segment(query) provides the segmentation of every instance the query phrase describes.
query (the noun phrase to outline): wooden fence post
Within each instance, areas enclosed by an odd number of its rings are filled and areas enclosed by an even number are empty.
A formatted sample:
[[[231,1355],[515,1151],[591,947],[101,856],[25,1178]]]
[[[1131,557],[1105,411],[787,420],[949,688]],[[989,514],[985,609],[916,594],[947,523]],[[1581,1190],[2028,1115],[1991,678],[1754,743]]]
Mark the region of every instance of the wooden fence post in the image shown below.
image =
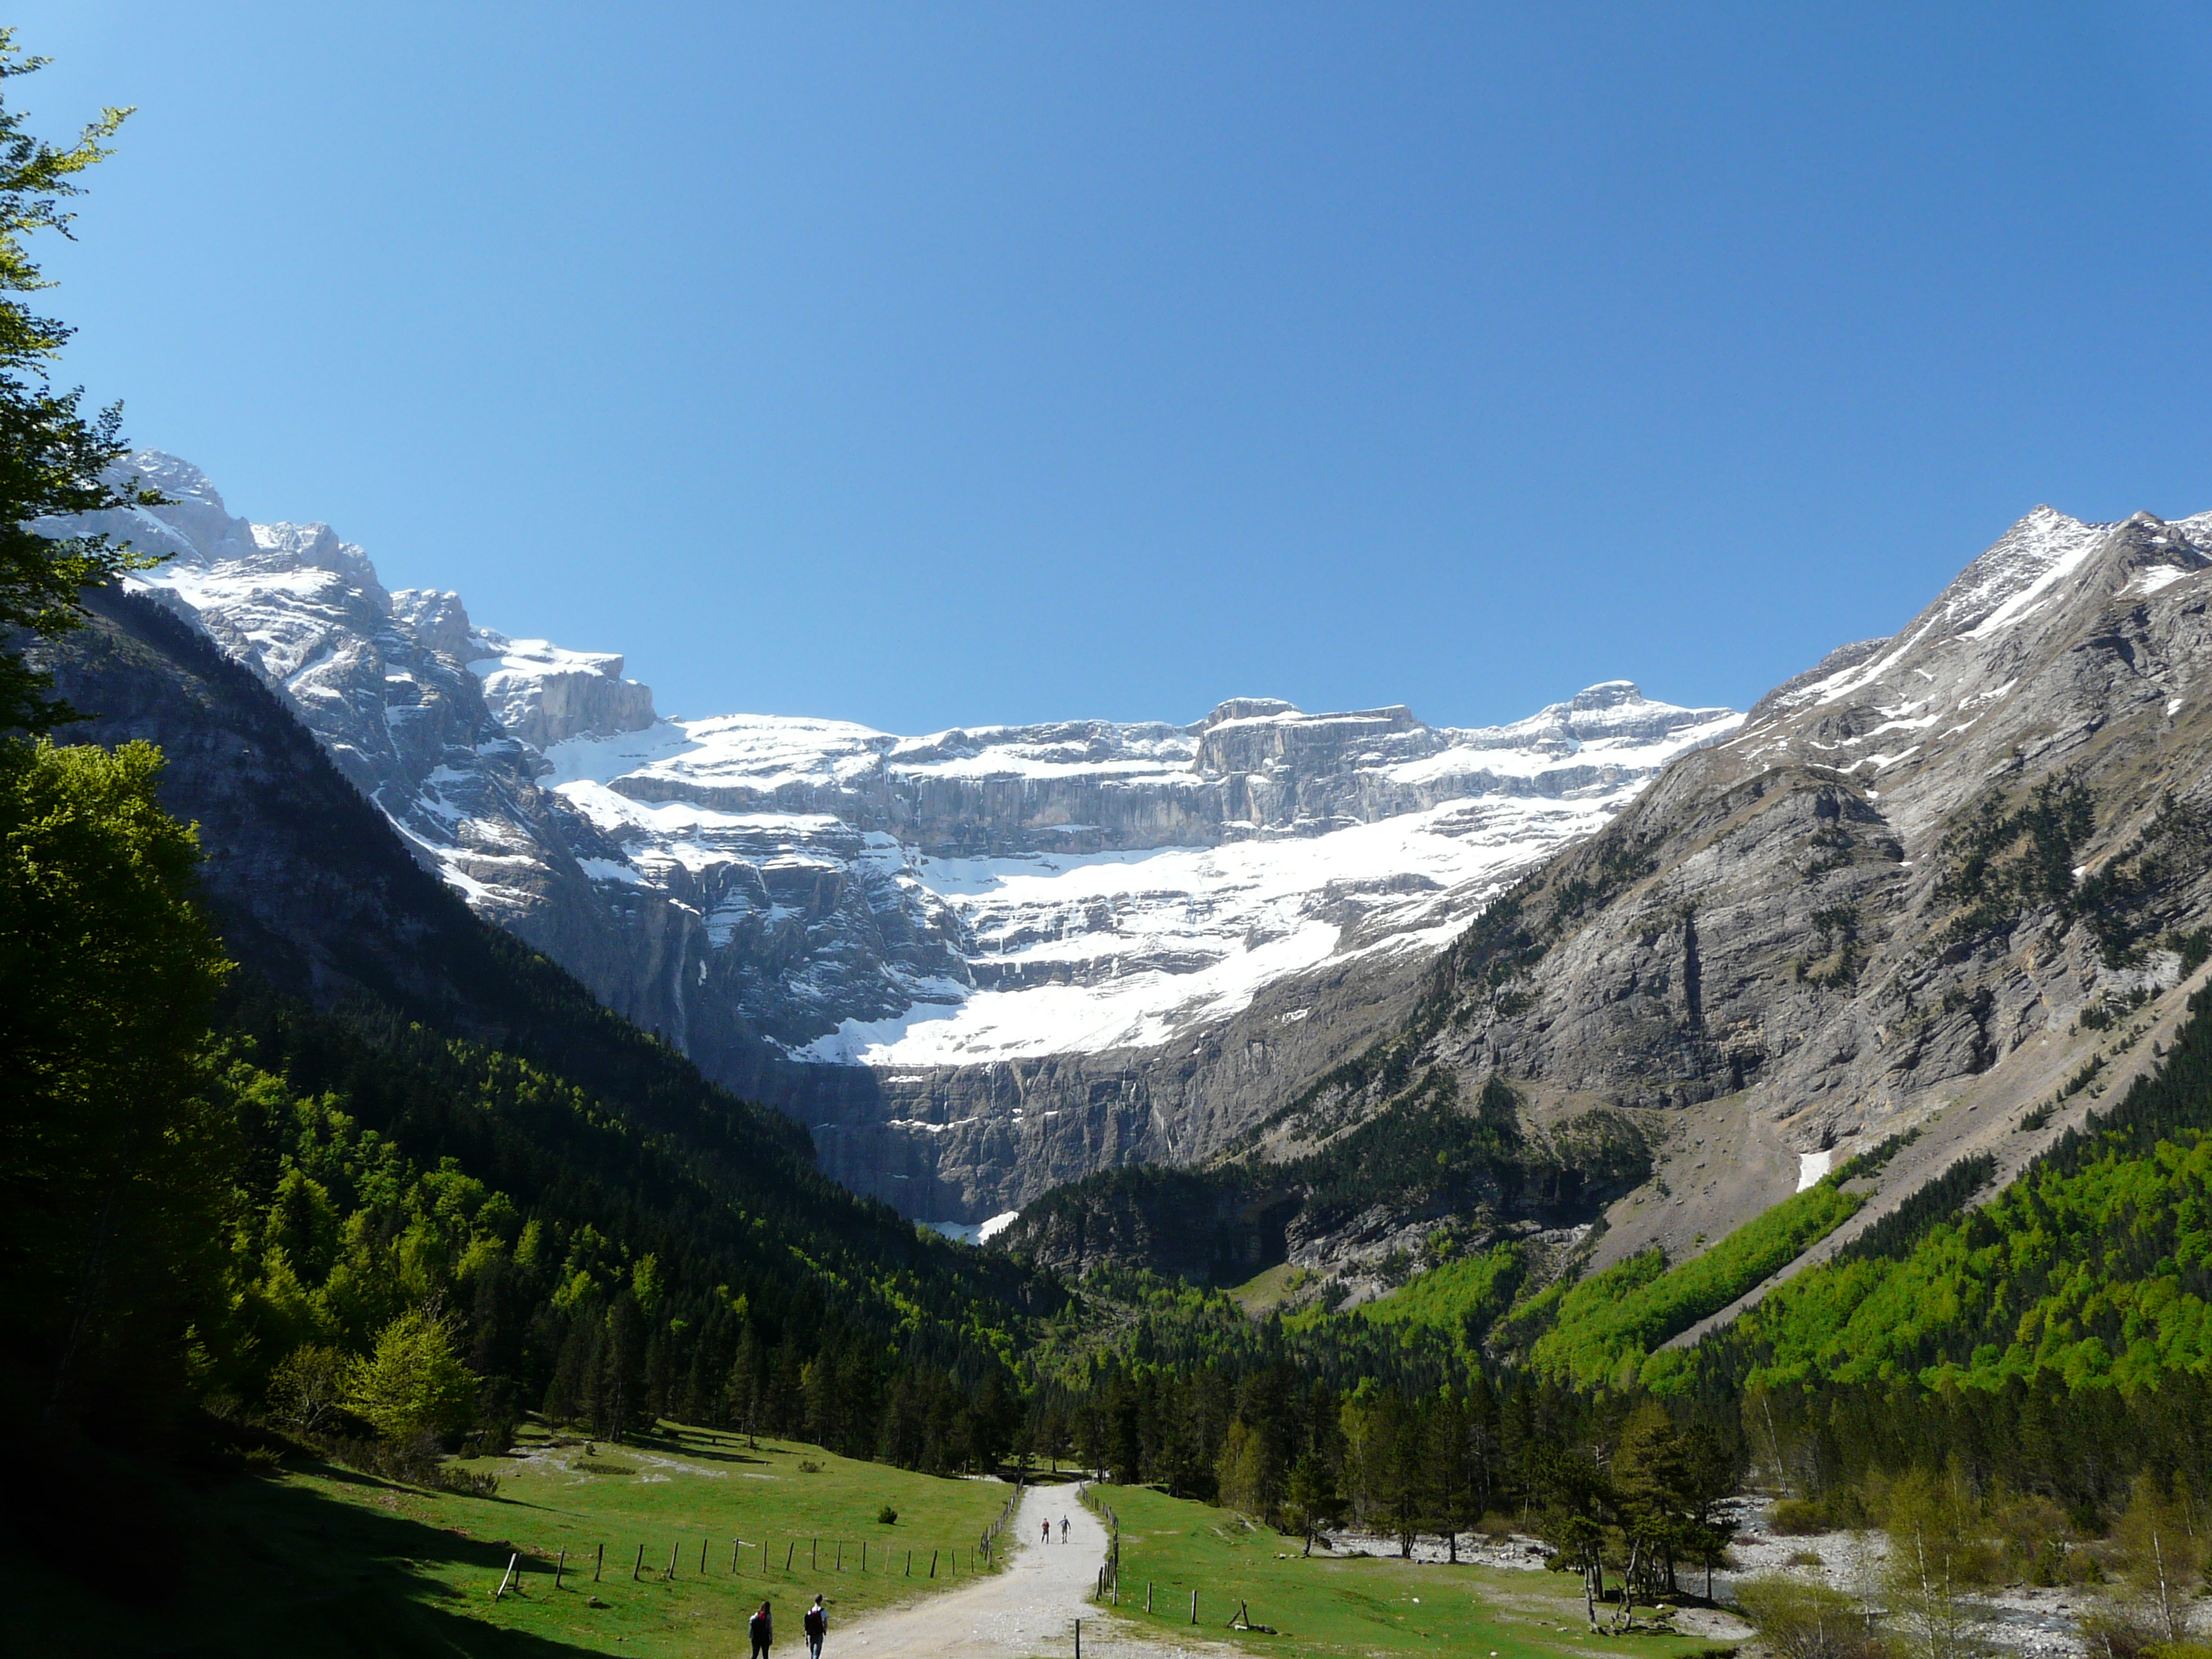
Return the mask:
[[[672,1544],[671,1559],[665,1577],[669,1580],[672,1580],[676,1571],[680,1549],[680,1542]]]
[[[911,1576],[912,1557],[912,1552],[910,1548],[906,1552],[905,1576]]]
[[[633,1582],[637,1582],[641,1572],[642,1556],[644,1546],[641,1542],[638,1547],[633,1571]]]
[[[818,1538],[810,1540],[810,1574],[817,1571]]]
[[[1191,1593],[1191,1607],[1190,1622],[1194,1626],[1199,1623],[1198,1608],[1199,1594],[1197,1589],[1194,1588]]]
[[[510,1581],[515,1575],[517,1564],[519,1560],[519,1553],[511,1553],[510,1561],[495,1593],[495,1602],[502,1598]]]
[[[1146,1611],[1148,1615],[1152,1614],[1153,1611],[1153,1585],[1152,1581],[1147,1581],[1147,1591],[1146,1607]]]
[[[708,1565],[708,1540],[702,1537],[702,1544],[700,1573],[702,1577],[706,1575]]]
[[[1074,1659],[1081,1659],[1081,1621],[1079,1617],[1075,1621],[1075,1650]]]
[[[933,1549],[929,1572],[929,1576],[932,1579],[935,1578],[938,1562],[938,1551]]]
[[[598,1546],[597,1558],[593,1577],[593,1582],[599,1582],[604,1565],[604,1542]]]
[[[565,1547],[560,1551],[556,1559],[556,1592],[562,1586],[562,1576],[565,1565]]]
[[[731,1572],[733,1577],[738,1573],[738,1557],[742,1540],[733,1539]]]
[[[836,1558],[833,1570],[837,1572],[842,1572],[842,1547],[841,1540],[836,1546]]]
[[[795,1553],[795,1537],[787,1545],[786,1571],[790,1571]]]

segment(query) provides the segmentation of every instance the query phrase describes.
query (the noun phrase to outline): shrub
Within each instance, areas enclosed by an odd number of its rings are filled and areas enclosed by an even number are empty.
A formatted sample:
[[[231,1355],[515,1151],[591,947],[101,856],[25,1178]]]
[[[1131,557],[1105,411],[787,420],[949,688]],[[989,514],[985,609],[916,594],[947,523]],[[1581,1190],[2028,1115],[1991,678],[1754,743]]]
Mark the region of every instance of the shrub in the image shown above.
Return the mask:
[[[1740,1587],[1739,1598],[1743,1612],[1757,1630],[1763,1644],[1778,1659],[1876,1659],[1881,1650],[1866,1619],[1851,1599],[1823,1585],[1778,1578],[1752,1579]]]
[[[349,1363],[339,1349],[312,1343],[295,1349],[278,1363],[270,1375],[267,1400],[277,1418],[310,1436],[320,1431],[343,1405],[346,1395]]]
[[[802,1460],[796,1465],[799,1473],[810,1474],[817,1474],[823,1472],[823,1466],[818,1462],[812,1460]]]
[[[877,1514],[877,1520],[880,1524],[891,1525],[896,1522],[899,1512],[890,1504],[884,1504],[879,1509]]]
[[[499,1483],[496,1476],[456,1468],[445,1462],[434,1437],[424,1434],[398,1442],[335,1439],[325,1443],[325,1455],[354,1468],[387,1480],[480,1498],[495,1497]]]
[[[2080,1634],[2091,1659],[2164,1659],[2160,1626],[2148,1607],[2138,1604],[2121,1603],[2106,1605],[2081,1619]]]
[[[1826,1529],[1826,1519],[1819,1504],[1808,1499],[1786,1498],[1775,1502],[1768,1522],[1771,1531],[1779,1535],[1795,1536],[1815,1534]]]

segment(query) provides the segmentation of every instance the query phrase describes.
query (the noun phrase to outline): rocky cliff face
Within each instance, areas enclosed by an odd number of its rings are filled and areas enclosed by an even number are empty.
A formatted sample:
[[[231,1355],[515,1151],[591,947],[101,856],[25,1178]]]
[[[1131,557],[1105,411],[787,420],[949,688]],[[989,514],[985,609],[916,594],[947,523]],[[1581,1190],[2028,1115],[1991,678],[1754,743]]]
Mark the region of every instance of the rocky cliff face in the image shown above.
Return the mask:
[[[130,463],[172,503],[85,523],[171,557],[138,585],[256,672],[320,739],[343,770],[473,908],[555,957],[615,1009],[678,1043],[714,1076],[781,1105],[816,1127],[826,1165],[848,1183],[929,1219],[975,1223],[1073,1176],[1131,1160],[1184,1161],[1207,1155],[1401,1015],[1426,962],[1501,885],[1557,848],[1596,831],[1674,756],[1729,736],[1739,715],[1655,702],[1625,681],[1597,686],[1515,725],[1474,731],[1431,727],[1402,707],[1310,716],[1277,699],[1231,699],[1196,723],[1073,721],[899,736],[833,720],[744,716],[664,720],[619,658],[511,638],[475,623],[453,592],[384,590],[366,556],[322,526],[256,526],[231,515],[202,474],[149,451]]]
[[[706,1010],[708,1030],[694,1034],[687,991],[708,951],[699,918],[661,892],[604,875],[622,868],[622,849],[540,781],[545,763],[523,732],[586,729],[598,718],[611,734],[651,718],[649,691],[619,679],[620,658],[586,658],[474,630],[457,595],[428,591],[386,592],[361,548],[342,542],[326,526],[254,525],[232,515],[198,470],[157,452],[140,452],[129,464],[172,504],[98,516],[72,527],[110,533],[168,559],[132,587],[167,605],[256,673],[323,744],[345,775],[389,817],[425,864],[446,878],[478,912],[561,961],[610,1006],[647,1029],[736,1045],[744,1036]]]
[[[1418,1007],[1363,1056],[1285,1104],[1264,1132],[1261,1160],[1300,1156],[1443,1079],[1466,1097],[1493,1076],[1512,1086],[1532,1127],[1610,1107],[1639,1121],[1662,1155],[1654,1182],[1612,1208],[1600,1262],[1656,1242],[1680,1257],[1849,1155],[1895,1134],[1916,1138],[1883,1169],[1877,1200],[1823,1249],[1839,1244],[1962,1154],[1989,1150],[2008,1171],[2079,1120],[2111,1079],[2150,1060],[2154,1036],[2212,949],[2212,517],[2087,525],[2039,507],[1980,557],[1893,638],[1850,645],[1762,700],[1739,732],[1677,759],[1600,835],[1559,854],[1493,903],[1436,965]]]

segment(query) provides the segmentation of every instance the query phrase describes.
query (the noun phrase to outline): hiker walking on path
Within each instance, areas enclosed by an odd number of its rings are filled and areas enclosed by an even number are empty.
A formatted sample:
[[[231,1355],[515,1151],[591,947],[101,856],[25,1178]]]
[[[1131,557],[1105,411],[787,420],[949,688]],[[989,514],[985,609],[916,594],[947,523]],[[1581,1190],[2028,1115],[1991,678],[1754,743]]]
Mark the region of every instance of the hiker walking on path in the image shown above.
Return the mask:
[[[763,1659],[769,1655],[773,1638],[772,1616],[769,1601],[763,1600],[747,1624],[753,1659]]]
[[[1068,1540],[1069,1522],[1064,1515],[1060,1522],[1061,1541],[1065,1546]],[[1048,1533],[1049,1529],[1048,1522]]]
[[[1097,1601],[1097,1575],[1112,1542],[1105,1523],[1089,1510],[1067,1510],[1070,1528],[1064,1546],[1035,1548],[1068,1492],[1030,1487],[1013,1494],[1020,1506],[1000,1542],[1009,1545],[994,1571],[981,1573],[910,1605],[852,1614],[838,1629],[837,1659],[1032,1659],[1071,1652],[1073,1623],[1080,1619],[1085,1659],[1107,1652],[1117,1659],[1250,1659],[1212,1635],[1174,1623],[1123,1620]]]
[[[823,1595],[817,1593],[811,1606],[804,1616],[803,1627],[810,1659],[820,1659],[827,1626],[827,1617]]]
[[[1049,1518],[1046,1517],[1042,1522],[1042,1542],[1048,1546],[1051,1540],[1051,1523]]]

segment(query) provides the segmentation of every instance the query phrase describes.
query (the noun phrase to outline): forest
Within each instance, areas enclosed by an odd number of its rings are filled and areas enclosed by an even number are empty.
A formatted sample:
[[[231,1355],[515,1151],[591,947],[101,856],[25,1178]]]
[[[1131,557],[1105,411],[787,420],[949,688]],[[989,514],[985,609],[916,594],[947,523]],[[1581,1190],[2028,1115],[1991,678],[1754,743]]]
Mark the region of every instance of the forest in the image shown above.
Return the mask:
[[[1222,1288],[1282,1261],[1291,1231],[1340,1220],[1388,1194],[1498,1217],[1553,1218],[1641,1181],[1650,1152],[1626,1118],[1597,1110],[1541,1146],[1526,1138],[1503,1079],[1463,1103],[1446,1077],[1412,1074],[1403,1044],[1340,1068],[1292,1109],[1323,1128],[1333,1101],[1382,1093],[1401,1106],[1271,1171],[1119,1171],[1062,1190],[1024,1218],[1016,1255],[950,1243],[823,1178],[804,1127],[706,1082],[679,1053],[599,1008],[567,974],[437,896],[470,1012],[365,990],[319,999],[257,967],[201,886],[199,833],[164,810],[158,750],[81,744],[33,652],[87,626],[87,590],[110,590],[137,559],[126,546],[40,536],[44,517],[131,504],[106,471],[125,449],[118,419],[49,384],[69,331],[28,308],[40,277],[27,251],[118,129],[113,112],[64,149],[33,139],[13,108],[0,115],[0,1261],[15,1319],[0,1363],[0,1407],[34,1434],[18,1460],[37,1471],[73,1458],[229,1479],[295,1451],[429,1484],[459,1480],[453,1454],[504,1452],[528,1416],[617,1439],[669,1419],[946,1474],[1072,1460],[1117,1480],[1221,1503],[1306,1537],[1352,1523],[1400,1541],[1515,1525],[1548,1539],[1597,1604],[1608,1575],[1642,1598],[1687,1595],[1729,1548],[1729,1501],[1752,1479],[1787,1492],[1806,1525],[1875,1526],[1952,1551],[1962,1583],[2063,1574],[2075,1558],[2134,1573],[2154,1547],[2201,1578],[2212,1431],[2212,1001],[2201,994],[2165,1063],[1979,1208],[1966,1208],[1989,1170],[1962,1164],[1863,1237],[1692,1349],[1667,1347],[1851,1217],[1850,1164],[1686,1261],[1649,1251],[1578,1279],[1515,1242],[1450,1249],[1392,1297],[1255,1316]],[[1510,892],[1447,954],[1415,1029],[1433,1031],[1470,995],[1502,998],[1568,918],[1634,877],[1638,850],[1613,842],[1589,848],[1543,916]],[[2019,816],[1977,819],[1958,894],[1974,927],[1997,925],[2021,896],[1990,876],[1991,851],[2027,838],[2039,881],[2061,882],[2087,802],[2047,790]],[[1173,1277],[1118,1261],[1117,1239],[1182,1224]],[[2179,819],[2156,827],[2118,890],[2152,859],[2199,855],[2203,836]],[[141,643],[213,656],[173,623],[141,618]],[[1833,1613],[1796,1603],[1771,1610],[1774,1632]],[[0,77],[34,67],[6,46]]]

